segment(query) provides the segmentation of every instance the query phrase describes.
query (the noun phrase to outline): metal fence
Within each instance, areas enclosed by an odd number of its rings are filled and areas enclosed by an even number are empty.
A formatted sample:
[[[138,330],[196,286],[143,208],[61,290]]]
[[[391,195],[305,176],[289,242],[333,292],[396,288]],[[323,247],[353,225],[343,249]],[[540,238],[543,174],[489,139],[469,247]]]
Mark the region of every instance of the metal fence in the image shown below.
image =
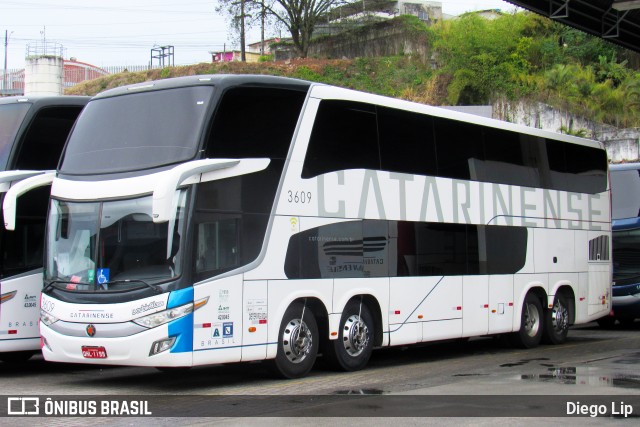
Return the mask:
[[[68,88],[84,81],[95,79],[105,75],[121,73],[122,72],[135,72],[146,71],[157,67],[153,67],[149,65],[125,65],[101,67],[97,67],[85,64],[72,61],[64,61],[64,67],[63,87]],[[25,69],[14,68],[5,70],[0,69],[0,96],[10,96],[23,95],[25,86]]]

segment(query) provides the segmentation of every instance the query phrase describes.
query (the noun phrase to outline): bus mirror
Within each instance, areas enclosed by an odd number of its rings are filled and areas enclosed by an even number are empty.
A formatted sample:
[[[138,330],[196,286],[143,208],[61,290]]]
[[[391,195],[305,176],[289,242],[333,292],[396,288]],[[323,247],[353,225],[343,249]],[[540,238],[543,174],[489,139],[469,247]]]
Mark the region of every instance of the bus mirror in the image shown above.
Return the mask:
[[[3,193],[9,190],[12,182],[19,181],[23,179],[44,173],[42,171],[24,170],[11,170],[9,171],[4,171],[0,172],[0,193]]]
[[[166,172],[158,182],[153,193],[152,210],[153,223],[160,223],[169,221],[175,213],[175,204],[174,195],[177,188],[188,179],[198,174],[211,173],[215,173],[211,176],[207,176],[207,180],[221,179],[256,172],[265,169],[270,162],[270,159],[262,158],[255,159],[204,159],[188,162],[177,166]]]
[[[4,223],[6,230],[15,230],[17,199],[23,194],[35,188],[51,184],[55,176],[55,171],[48,171],[25,179],[23,179],[12,186],[6,193],[3,205]]]

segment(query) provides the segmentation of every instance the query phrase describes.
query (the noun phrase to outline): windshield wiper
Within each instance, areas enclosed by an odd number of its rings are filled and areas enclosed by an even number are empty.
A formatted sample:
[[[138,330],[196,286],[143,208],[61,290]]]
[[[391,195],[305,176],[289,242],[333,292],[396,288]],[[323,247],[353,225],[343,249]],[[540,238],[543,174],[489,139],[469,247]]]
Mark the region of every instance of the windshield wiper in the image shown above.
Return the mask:
[[[45,292],[56,285],[57,284],[62,284],[67,285],[71,284],[75,285],[96,286],[92,283],[82,282],[76,282],[69,280],[53,280],[44,285],[42,292]]]
[[[96,288],[100,287],[104,285],[108,285],[122,283],[128,283],[137,282],[142,284],[152,289],[158,293],[162,293],[162,289],[157,286],[150,283],[144,280],[140,279],[122,279],[120,280],[116,280],[104,282],[105,283],[95,284]]]

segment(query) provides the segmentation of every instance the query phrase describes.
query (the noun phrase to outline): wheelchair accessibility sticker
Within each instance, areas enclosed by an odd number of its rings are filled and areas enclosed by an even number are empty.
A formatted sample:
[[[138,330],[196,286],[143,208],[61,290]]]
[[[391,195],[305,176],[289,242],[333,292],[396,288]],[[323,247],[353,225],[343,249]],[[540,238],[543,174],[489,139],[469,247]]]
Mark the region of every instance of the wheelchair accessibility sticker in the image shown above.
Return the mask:
[[[108,283],[110,279],[110,269],[108,268],[100,268],[102,269],[97,269],[97,284],[103,289],[108,289]]]

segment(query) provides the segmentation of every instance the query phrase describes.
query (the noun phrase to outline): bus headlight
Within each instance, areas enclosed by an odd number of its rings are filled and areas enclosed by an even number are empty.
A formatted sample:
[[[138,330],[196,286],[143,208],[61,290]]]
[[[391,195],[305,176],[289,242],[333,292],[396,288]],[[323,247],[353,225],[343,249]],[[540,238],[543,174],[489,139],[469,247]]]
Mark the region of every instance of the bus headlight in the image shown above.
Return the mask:
[[[40,312],[40,319],[44,325],[48,326],[60,320],[49,313],[42,310]]]
[[[171,321],[185,316],[193,311],[193,303],[189,303],[184,305],[166,310],[132,320],[134,323],[149,328],[153,328],[162,325]]]

